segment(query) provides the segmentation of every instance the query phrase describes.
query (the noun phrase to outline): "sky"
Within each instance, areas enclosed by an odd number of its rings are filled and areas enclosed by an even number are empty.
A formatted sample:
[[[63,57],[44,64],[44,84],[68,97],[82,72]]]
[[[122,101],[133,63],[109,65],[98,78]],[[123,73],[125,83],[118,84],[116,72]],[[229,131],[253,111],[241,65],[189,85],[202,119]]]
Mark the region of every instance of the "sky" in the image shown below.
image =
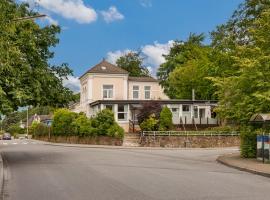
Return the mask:
[[[140,50],[145,58],[144,64],[149,68],[154,77],[159,65],[164,62],[163,54],[167,54],[172,46],[174,40],[186,40],[190,33],[203,33],[207,36],[206,43],[210,42],[209,33],[218,25],[226,22],[238,6],[243,0],[17,0],[21,2],[28,2],[35,9],[39,12],[47,15],[47,18],[38,21],[41,25],[52,24],[57,24],[63,29],[59,36],[61,42],[52,50],[56,53],[54,58],[49,63],[58,65],[62,63],[68,63],[74,73],[74,77],[71,77],[63,83],[75,91],[79,91],[79,82],[78,78],[87,70],[99,62],[104,58],[110,62],[114,63],[122,55],[130,51],[136,51]]]

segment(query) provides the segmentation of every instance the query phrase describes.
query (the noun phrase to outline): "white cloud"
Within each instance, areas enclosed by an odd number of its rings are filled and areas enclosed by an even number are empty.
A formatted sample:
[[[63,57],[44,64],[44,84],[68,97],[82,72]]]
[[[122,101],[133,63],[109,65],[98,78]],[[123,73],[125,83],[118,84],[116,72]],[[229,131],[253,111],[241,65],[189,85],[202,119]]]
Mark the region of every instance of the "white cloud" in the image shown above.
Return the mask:
[[[124,15],[119,12],[115,6],[111,6],[107,11],[101,11],[101,14],[106,22],[109,23],[115,21],[124,19]]]
[[[47,11],[49,11],[60,15],[65,18],[69,19],[73,19],[79,23],[90,23],[96,21],[97,17],[97,14],[95,10],[89,6],[86,6],[82,0],[19,0],[30,3],[30,5],[34,5],[36,4],[40,6]]]
[[[148,7],[152,7],[152,1],[150,0],[140,0],[140,5],[147,8]]]
[[[63,85],[73,91],[74,93],[78,93],[80,90],[80,82],[79,77],[69,76],[68,75],[68,79],[64,79],[63,81]]]
[[[118,58],[122,56],[131,52],[133,51],[131,50],[127,49],[122,51],[120,50],[115,51],[111,52],[113,51],[108,52],[106,58],[108,62],[115,64]]]
[[[172,40],[171,40],[166,43],[162,44],[163,43],[154,42],[154,44],[145,45],[141,47],[142,56],[145,58],[143,64],[147,67],[151,74],[155,76],[157,69],[161,64],[165,62],[165,57],[164,59],[163,55],[167,55],[169,53],[170,49],[173,45],[174,41]],[[120,57],[130,52],[135,52],[135,51],[128,49],[123,50],[111,51],[107,53],[107,60],[110,62],[115,64],[116,60]]]
[[[173,45],[174,41],[171,40],[164,44],[162,44],[157,42],[153,42],[155,43],[151,45],[146,45],[141,48],[142,53],[146,56],[146,58],[145,62],[151,65],[152,66],[158,66],[163,63],[165,62],[165,58],[162,56],[169,53],[170,49]]]

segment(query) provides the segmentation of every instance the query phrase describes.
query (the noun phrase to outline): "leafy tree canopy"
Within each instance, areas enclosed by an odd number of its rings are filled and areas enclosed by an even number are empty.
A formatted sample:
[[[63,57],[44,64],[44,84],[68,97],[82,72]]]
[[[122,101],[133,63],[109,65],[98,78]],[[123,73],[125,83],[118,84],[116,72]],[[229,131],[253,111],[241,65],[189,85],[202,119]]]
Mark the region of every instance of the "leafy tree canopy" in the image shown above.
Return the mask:
[[[15,20],[21,17],[32,16],[39,14],[30,10],[27,4],[17,4],[16,1],[10,0],[2,0],[0,3],[0,112],[5,114],[24,106],[29,105],[35,106],[42,105],[48,105],[58,107],[67,105],[72,97],[72,92],[68,89],[62,86],[62,80],[72,73],[67,64],[63,64],[60,66],[52,66],[48,63],[49,59],[53,58],[54,54],[51,50],[59,41],[57,36],[60,32],[60,27],[54,25],[41,27],[32,20]]]
[[[129,75],[132,76],[138,77],[139,76],[150,76],[150,74],[148,70],[144,65],[143,67],[143,59],[139,52],[130,52],[126,54],[117,59],[116,64],[123,69],[129,72]]]
[[[211,50],[209,46],[203,44],[204,36],[203,34],[195,35],[197,34],[190,34],[189,38],[185,41],[175,41],[175,42],[168,55],[164,56],[166,61],[165,63],[161,65],[158,71],[157,75],[164,90],[167,95],[171,98],[187,99],[191,99],[192,95],[192,89],[195,89],[196,93],[196,97],[199,99],[215,99],[213,85],[210,81],[206,79],[212,72],[210,69],[211,65],[210,59],[210,54]]]

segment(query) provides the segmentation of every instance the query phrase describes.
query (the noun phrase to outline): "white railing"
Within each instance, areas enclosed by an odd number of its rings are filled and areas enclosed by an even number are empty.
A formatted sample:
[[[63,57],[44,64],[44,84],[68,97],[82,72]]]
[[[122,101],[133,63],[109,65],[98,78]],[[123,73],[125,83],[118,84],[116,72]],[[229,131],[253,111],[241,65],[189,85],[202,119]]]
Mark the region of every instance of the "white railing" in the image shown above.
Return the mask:
[[[222,131],[144,131],[140,133],[142,134],[140,135],[145,136],[239,136],[240,134],[239,132],[235,131],[230,132]]]

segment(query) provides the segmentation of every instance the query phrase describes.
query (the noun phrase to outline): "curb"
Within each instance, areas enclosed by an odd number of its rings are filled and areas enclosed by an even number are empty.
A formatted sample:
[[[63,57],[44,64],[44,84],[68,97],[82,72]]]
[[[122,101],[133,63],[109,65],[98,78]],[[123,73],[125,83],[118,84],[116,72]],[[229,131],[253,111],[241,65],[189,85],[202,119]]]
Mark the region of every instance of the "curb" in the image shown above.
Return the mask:
[[[73,145],[75,144],[56,143],[48,142],[41,141],[44,142],[43,145],[54,146],[70,147],[83,148],[92,148],[109,149],[128,149],[145,150],[221,150],[225,148],[175,148],[157,147],[137,147],[119,146],[101,145],[100,146],[96,145],[91,145],[77,144]],[[228,147],[229,150],[238,150],[238,147]],[[40,142],[40,140],[34,140],[39,142]]]
[[[262,176],[269,178],[270,178],[270,173],[266,173],[264,172],[258,171],[251,169],[235,165],[231,164],[229,161],[225,161],[227,160],[223,158],[227,155],[223,155],[221,156],[220,156],[215,160],[219,163],[231,168],[237,169],[237,170],[246,172]]]

